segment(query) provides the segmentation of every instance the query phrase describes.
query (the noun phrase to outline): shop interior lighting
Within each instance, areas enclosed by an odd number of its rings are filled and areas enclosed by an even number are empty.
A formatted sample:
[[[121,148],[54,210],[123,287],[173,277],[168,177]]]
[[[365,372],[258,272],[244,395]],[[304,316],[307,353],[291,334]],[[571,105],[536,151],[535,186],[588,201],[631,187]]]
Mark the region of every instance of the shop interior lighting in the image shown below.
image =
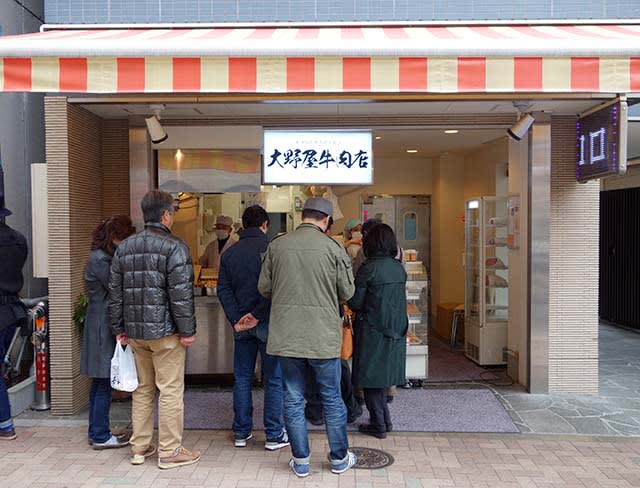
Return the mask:
[[[406,152],[409,153],[416,153],[419,151],[416,149],[407,149]]]
[[[449,130],[445,130],[444,133],[447,134],[456,134],[460,131],[456,129],[451,129]]]
[[[375,136],[375,139],[378,140],[382,139],[382,136]]]
[[[478,209],[479,207],[479,201],[477,200],[473,200],[468,202],[468,208],[471,209]]]

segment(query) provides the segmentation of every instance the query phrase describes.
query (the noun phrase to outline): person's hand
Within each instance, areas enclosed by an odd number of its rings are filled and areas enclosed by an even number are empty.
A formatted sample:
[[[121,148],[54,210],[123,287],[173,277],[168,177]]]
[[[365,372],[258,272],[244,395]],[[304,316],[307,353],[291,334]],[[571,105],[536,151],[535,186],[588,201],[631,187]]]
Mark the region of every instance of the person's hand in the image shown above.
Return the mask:
[[[116,340],[120,342],[123,345],[129,345],[130,339],[127,335],[126,333],[121,333],[116,336]]]
[[[251,313],[248,313],[239,320],[234,326],[234,330],[237,332],[241,332],[253,328],[257,326],[259,322]]]
[[[193,345],[195,341],[196,335],[191,335],[193,336],[185,337],[180,337],[180,342],[183,347],[189,347]]]

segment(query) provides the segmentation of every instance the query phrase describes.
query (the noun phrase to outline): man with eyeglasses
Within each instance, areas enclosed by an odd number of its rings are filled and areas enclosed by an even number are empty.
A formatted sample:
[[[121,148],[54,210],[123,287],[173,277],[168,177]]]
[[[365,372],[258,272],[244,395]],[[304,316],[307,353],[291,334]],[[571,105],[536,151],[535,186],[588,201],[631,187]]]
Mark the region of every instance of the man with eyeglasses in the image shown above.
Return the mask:
[[[126,239],[120,243],[112,261],[109,287],[111,326],[119,341],[132,347],[135,357],[139,386],[133,394],[132,412],[133,434],[130,440],[132,451],[131,463],[138,466],[157,451],[152,442],[154,426],[153,413],[157,387],[159,391],[158,433],[158,467],[164,470],[196,463],[200,458],[200,453],[187,450],[182,445],[184,421],[184,377],[186,349],[195,342],[196,325],[193,286],[194,279],[192,263],[188,246],[180,239],[171,233],[176,209],[175,201],[170,194],[155,190],[145,195],[141,203],[145,224],[144,230]]]

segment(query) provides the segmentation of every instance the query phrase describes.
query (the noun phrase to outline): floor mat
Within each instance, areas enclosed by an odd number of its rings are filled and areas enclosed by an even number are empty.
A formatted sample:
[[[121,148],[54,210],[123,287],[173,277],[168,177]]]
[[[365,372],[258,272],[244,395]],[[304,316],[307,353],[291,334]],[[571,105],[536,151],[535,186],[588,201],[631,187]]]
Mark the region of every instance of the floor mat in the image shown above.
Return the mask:
[[[519,432],[509,415],[494,394],[489,389],[416,389],[408,390],[398,389],[394,402],[389,405],[395,432],[458,432],[511,433]],[[185,428],[190,429],[225,430],[231,428],[233,413],[232,391],[188,389],[185,393]],[[262,390],[253,390],[254,408],[254,431],[263,430],[263,394]],[[318,427],[308,424],[309,430],[323,430],[323,426]],[[367,418],[366,410],[358,422],[365,422]],[[349,425],[350,430],[357,429],[357,423]]]

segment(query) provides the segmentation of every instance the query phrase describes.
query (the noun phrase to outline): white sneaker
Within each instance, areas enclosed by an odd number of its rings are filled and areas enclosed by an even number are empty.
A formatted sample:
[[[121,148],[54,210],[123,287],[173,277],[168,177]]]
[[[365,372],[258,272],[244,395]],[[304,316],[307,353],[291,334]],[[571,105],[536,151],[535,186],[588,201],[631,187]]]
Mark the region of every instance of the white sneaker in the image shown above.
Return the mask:
[[[112,435],[106,442],[100,443],[95,443],[97,442],[92,443],[92,449],[97,450],[112,449],[125,447],[129,444],[128,440],[124,441],[119,439],[116,436]]]

